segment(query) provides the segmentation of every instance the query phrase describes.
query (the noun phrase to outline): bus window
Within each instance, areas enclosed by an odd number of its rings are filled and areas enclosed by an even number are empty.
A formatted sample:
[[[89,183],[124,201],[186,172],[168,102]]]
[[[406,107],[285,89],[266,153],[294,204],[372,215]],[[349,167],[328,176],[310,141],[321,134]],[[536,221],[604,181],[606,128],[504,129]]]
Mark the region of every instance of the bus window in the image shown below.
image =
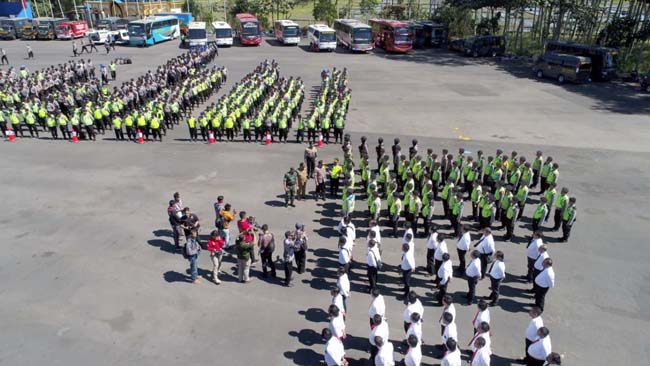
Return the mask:
[[[144,25],[142,24],[129,24],[128,29],[129,36],[143,36],[144,34]]]
[[[259,32],[258,27],[256,23],[248,22],[243,24],[242,25],[242,29],[241,31],[243,35],[248,36],[255,36],[259,34]]]
[[[321,33],[319,37],[320,42],[335,42],[336,40],[336,34],[334,33],[327,32],[325,33]]]
[[[284,26],[283,33],[284,37],[297,37],[299,34],[299,28],[296,26],[286,26],[285,28]]]
[[[215,37],[218,38],[228,38],[232,37],[232,30],[230,29],[216,29],[215,32]]]
[[[353,39],[353,43],[369,43],[372,37],[370,28],[359,28],[353,30],[353,34],[352,35]]]

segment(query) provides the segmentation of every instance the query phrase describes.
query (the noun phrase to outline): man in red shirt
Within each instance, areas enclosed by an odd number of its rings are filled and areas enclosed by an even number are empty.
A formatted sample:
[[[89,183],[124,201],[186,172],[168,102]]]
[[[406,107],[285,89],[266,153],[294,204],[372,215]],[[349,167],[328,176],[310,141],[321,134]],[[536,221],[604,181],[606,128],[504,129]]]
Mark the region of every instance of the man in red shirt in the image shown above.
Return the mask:
[[[222,282],[218,279],[218,275],[221,266],[223,254],[222,248],[224,247],[224,240],[221,236],[218,230],[213,230],[210,235],[210,237],[207,242],[207,250],[209,251],[213,264],[212,279],[216,284],[220,284]]]

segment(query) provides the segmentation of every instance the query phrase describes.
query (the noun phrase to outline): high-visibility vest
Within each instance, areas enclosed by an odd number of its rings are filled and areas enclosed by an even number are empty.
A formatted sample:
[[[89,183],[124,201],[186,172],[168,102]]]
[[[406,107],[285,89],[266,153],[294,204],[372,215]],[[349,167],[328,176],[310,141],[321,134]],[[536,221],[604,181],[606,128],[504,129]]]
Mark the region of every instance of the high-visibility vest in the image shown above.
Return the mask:
[[[195,119],[194,117],[190,117],[187,122],[189,127],[189,128],[194,129],[195,127]]]
[[[397,198],[396,198],[392,205],[390,207],[390,214],[393,216],[401,214],[403,208],[402,205],[401,199]]]
[[[563,210],[562,217],[562,218],[564,221],[568,221],[574,213],[575,209],[575,206],[570,206],[566,205],[568,206]]]
[[[334,165],[331,170],[331,178],[335,179],[339,177],[340,172],[342,171],[342,167],[341,166],[337,164],[338,165]]]
[[[494,197],[496,202],[498,202],[500,201],[502,196],[505,192],[505,188],[501,187],[494,192]]]
[[[492,204],[484,204],[484,205],[481,210],[481,217],[486,218],[488,218],[492,216]]]
[[[66,126],[68,122],[68,118],[63,114],[62,114],[58,117],[58,121],[59,125],[64,126]]]
[[[552,205],[553,202],[555,198],[557,192],[556,189],[548,189],[544,192],[544,196],[547,200],[547,205]]]
[[[532,168],[534,170],[539,170],[543,163],[543,157],[539,156],[541,157],[537,158],[533,161]]]
[[[233,118],[230,115],[228,118],[227,116],[225,123],[224,122],[224,127],[227,129],[232,129],[234,126]]]
[[[557,199],[555,205],[556,205],[556,209],[562,210],[563,211],[569,199],[569,198],[568,194],[561,194]]]
[[[131,116],[129,115],[127,115],[124,120],[124,123],[126,127],[132,127],[133,125],[133,120]]]
[[[528,187],[526,186],[521,186],[518,190],[518,191],[516,195],[517,201],[521,203],[525,203],[525,200],[527,196],[528,192]]]
[[[55,127],[56,125],[56,121],[53,116],[48,116],[46,120],[46,123],[49,128]]]
[[[513,195],[511,192],[507,192],[506,194],[505,192],[499,203],[501,208],[505,210],[506,209],[510,206],[511,198],[512,200]]]
[[[519,207],[516,205],[510,205],[510,208],[509,206],[506,213],[506,217],[509,219],[511,219],[515,216],[514,215],[515,210]]]
[[[540,177],[546,178],[548,175],[551,169],[551,164],[549,163],[544,163],[542,167],[540,175],[542,176]]]
[[[559,174],[557,170],[553,170],[549,172],[546,178],[546,181],[549,185],[556,182],[557,181],[557,177]]]
[[[157,117],[153,117],[151,120],[150,125],[151,128],[155,130],[157,130],[158,129],[160,125],[159,126],[159,121]]]
[[[122,124],[122,121],[120,117],[118,116],[116,116],[113,120],[113,127],[116,129],[120,129]]]
[[[442,191],[440,195],[442,199],[447,200],[448,196],[449,196],[449,192],[454,186],[454,184],[452,183],[449,183],[445,184]]]
[[[482,195],[482,189],[479,184],[478,186],[474,187],[470,195],[470,198],[472,202],[477,202],[481,199]]]
[[[454,204],[452,208],[452,214],[455,216],[459,215],[463,202],[462,200],[458,201],[458,199]]]
[[[476,174],[476,170],[474,169],[470,169],[466,176],[466,181],[471,182],[473,182],[475,179]]]
[[[35,122],[35,117],[33,113],[27,113],[25,117],[25,120],[26,124],[31,125],[33,125]]]
[[[546,204],[544,204],[540,203],[536,208],[534,213],[533,216],[534,219],[538,219],[542,218],[544,214],[544,210],[546,209]]]

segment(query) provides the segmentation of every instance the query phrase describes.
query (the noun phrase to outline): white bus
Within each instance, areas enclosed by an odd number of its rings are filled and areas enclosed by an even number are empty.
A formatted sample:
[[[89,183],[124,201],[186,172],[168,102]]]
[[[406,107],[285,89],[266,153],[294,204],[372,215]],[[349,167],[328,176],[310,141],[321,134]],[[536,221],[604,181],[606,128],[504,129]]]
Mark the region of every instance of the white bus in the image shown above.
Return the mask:
[[[232,28],[229,24],[225,22],[216,21],[212,23],[212,28],[214,33],[215,39],[215,43],[219,46],[233,46],[233,33]]]
[[[293,21],[289,20],[279,20],[274,23],[274,33],[277,41],[285,45],[298,45],[300,41],[300,28],[298,24]]]
[[[371,27],[366,24],[356,20],[350,19],[336,19],[334,22],[333,27],[336,31],[338,43],[352,51],[366,52],[372,50],[374,46]]]
[[[316,24],[314,25],[310,25],[308,29],[309,47],[310,51],[317,52],[323,50],[330,51],[330,52],[335,50],[337,45],[336,42],[336,34],[335,30],[323,24]]]
[[[190,49],[198,47],[202,47],[207,46],[207,41],[206,22],[190,22],[188,25],[188,41]]]

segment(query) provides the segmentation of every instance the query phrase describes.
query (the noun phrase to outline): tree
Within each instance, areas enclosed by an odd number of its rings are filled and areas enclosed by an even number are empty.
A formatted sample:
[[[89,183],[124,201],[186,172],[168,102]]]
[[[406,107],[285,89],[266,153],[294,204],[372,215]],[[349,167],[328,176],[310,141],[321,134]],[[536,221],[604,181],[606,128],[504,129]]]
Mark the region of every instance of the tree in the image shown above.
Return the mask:
[[[375,8],[379,5],[380,1],[378,0],[361,0],[359,4],[360,10],[362,14],[368,14],[374,11]]]
[[[324,21],[328,23],[328,24],[332,24],[334,20],[337,16],[337,12],[336,3],[331,0],[317,0],[314,6],[312,14],[314,19]]]

